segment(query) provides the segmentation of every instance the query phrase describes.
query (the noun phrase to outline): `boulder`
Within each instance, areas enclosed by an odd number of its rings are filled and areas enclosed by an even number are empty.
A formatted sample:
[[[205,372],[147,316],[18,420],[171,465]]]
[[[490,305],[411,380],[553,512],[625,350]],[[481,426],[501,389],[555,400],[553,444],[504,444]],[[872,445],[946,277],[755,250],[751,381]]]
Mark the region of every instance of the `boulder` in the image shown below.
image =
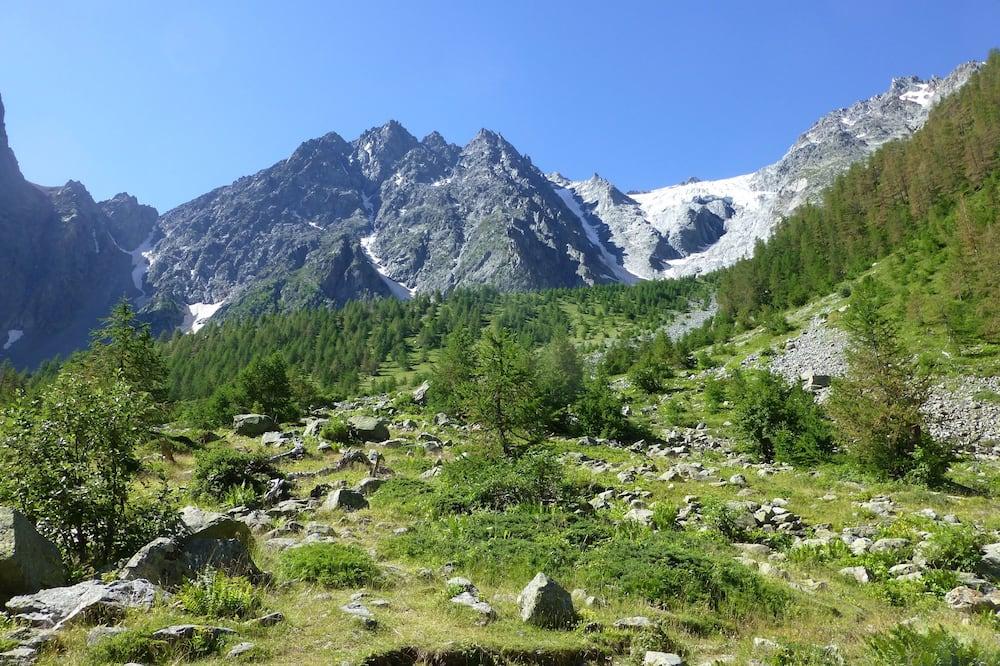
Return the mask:
[[[208,569],[218,570],[232,576],[245,576],[253,580],[261,579],[263,574],[253,561],[246,544],[238,539],[205,539],[199,538],[187,539],[180,537],[169,538],[163,537],[154,540],[138,551],[126,564],[119,573],[119,579],[124,581],[145,579],[162,586],[176,586]]]
[[[430,385],[429,381],[425,381],[414,389],[412,393],[413,401],[420,406],[426,404],[426,400]]]
[[[977,568],[978,573],[988,579],[995,581],[1000,581],[1000,543],[994,543],[983,546],[982,550],[983,554],[982,558]]]
[[[653,651],[646,651],[644,655],[643,666],[684,666],[685,662],[677,653],[668,653]]]
[[[527,623],[544,628],[557,629],[572,627],[576,622],[577,618],[570,593],[553,580],[543,573],[538,573],[521,592],[517,599],[522,620]]]
[[[79,620],[87,622],[117,620],[124,616],[126,609],[136,608],[147,610],[151,609],[155,600],[157,588],[147,580],[121,580],[108,583],[95,580],[88,580],[72,586],[45,589],[30,595],[16,596],[7,602],[6,607],[11,614],[25,618],[33,625],[58,628],[68,623]]]
[[[865,584],[870,582],[870,577],[867,569],[863,566],[856,566],[852,567],[846,567],[839,570],[840,574],[845,577],[854,579],[858,584]]]
[[[364,509],[369,506],[368,502],[363,495],[353,490],[345,489],[339,489],[332,492],[324,503],[323,508],[332,510],[339,509],[350,511]]]
[[[8,507],[0,507],[0,599],[5,599],[15,595],[31,593],[44,588],[62,586],[66,581],[65,573],[58,550],[54,544],[37,532],[33,524],[21,512]]]
[[[355,490],[362,495],[368,496],[374,493],[385,483],[380,479],[373,477],[367,477],[357,483]]]
[[[967,586],[959,586],[946,593],[944,600],[947,605],[954,610],[972,613],[977,613],[985,611],[992,613],[1000,610],[1000,593],[996,592],[985,594],[981,591]]]
[[[385,422],[374,417],[366,416],[352,416],[348,421],[348,425],[353,436],[357,439],[367,442],[381,442],[390,439],[389,431]]]
[[[240,414],[233,417],[233,429],[236,434],[251,437],[256,437],[277,429],[277,425],[271,417],[265,415],[255,414]]]
[[[250,528],[243,522],[229,515],[203,510],[194,506],[186,506],[181,511],[181,521],[189,539],[238,539],[249,544],[252,540]]]
[[[248,548],[252,543],[251,531],[247,524],[231,516],[202,510],[189,505],[181,511],[182,529],[178,535],[154,539],[131,557],[119,574],[119,580],[134,580],[145,579],[162,586],[176,586],[210,568],[232,575],[246,576],[251,579],[260,579],[263,574],[253,561]]]

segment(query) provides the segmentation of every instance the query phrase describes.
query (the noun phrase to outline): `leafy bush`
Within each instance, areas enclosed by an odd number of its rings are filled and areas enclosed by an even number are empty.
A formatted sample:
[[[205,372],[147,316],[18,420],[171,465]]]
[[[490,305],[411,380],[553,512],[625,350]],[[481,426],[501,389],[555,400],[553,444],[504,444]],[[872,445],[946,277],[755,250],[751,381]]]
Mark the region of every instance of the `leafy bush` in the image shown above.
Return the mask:
[[[866,663],[876,666],[896,666],[903,664],[910,666],[987,666],[1000,663],[1000,652],[973,642],[969,643],[963,642],[940,627],[922,633],[909,626],[899,625],[889,631],[868,639],[869,659]]]
[[[987,542],[984,535],[968,526],[962,525],[941,529],[933,533],[928,540],[929,544],[923,552],[929,567],[944,569],[967,571],[973,570],[979,563],[982,557],[981,549]]]
[[[323,425],[320,431],[320,436],[327,441],[344,444],[350,443],[351,439],[349,426],[345,420],[338,418],[331,418],[328,422]]]
[[[755,573],[724,555],[711,555],[711,543],[681,534],[660,532],[637,539],[616,538],[586,553],[581,560],[579,572],[590,585],[667,606],[682,604],[700,605],[733,617],[743,617],[767,615],[776,616],[782,612],[788,600],[787,595]]]
[[[247,579],[239,577],[231,577],[217,571],[208,571],[196,579],[186,583],[176,595],[185,610],[192,614],[216,618],[247,619],[253,617],[261,608],[263,604],[261,595]]]
[[[320,583],[328,587],[343,588],[371,586],[379,584],[382,578],[381,572],[367,553],[359,548],[347,545],[327,543],[315,543],[287,550],[281,555],[280,570],[285,579]]]
[[[500,510],[520,504],[548,504],[559,503],[571,495],[562,466],[551,453],[541,451],[529,453],[516,460],[483,456],[472,456],[455,460],[444,466],[434,503],[435,512],[439,515],[470,512],[481,509]]]
[[[730,388],[735,410],[735,424],[746,440],[760,457],[768,462],[776,460],[798,464],[814,464],[829,457],[833,449],[832,431],[813,401],[812,397],[800,387],[787,384],[782,378],[766,370],[734,375]]]
[[[226,491],[225,496],[222,501],[223,505],[230,508],[241,507],[250,507],[256,504],[260,494],[255,490],[253,486],[242,482],[240,485],[232,486]]]
[[[595,437],[623,440],[630,438],[632,430],[627,418],[622,414],[625,401],[610,387],[607,375],[599,374],[595,377],[585,381],[583,391],[573,407],[573,412],[577,418],[578,426],[582,434]]]
[[[219,501],[224,500],[229,492],[234,488],[239,487],[252,489],[255,494],[263,493],[270,479],[278,477],[280,473],[263,453],[242,452],[220,444],[199,452],[195,455],[195,467],[192,479],[192,491],[195,496],[207,497]]]

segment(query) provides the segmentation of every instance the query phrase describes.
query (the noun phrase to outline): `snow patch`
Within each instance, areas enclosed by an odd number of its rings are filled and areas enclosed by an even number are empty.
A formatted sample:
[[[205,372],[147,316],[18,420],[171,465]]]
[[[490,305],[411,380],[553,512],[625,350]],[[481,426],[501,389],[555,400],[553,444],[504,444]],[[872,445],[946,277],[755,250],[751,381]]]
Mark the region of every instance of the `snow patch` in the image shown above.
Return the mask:
[[[7,332],[7,341],[3,346],[3,350],[7,350],[14,344],[22,338],[24,334],[24,331],[19,329],[12,329]]]
[[[310,220],[311,221],[307,221],[307,224],[312,227],[319,230],[325,230],[322,226],[315,222]]]
[[[922,107],[926,108],[930,106],[933,100],[934,92],[931,88],[930,84],[926,83],[916,84],[914,89],[910,90],[899,96],[899,100],[916,103]]]
[[[627,271],[609,251],[601,241],[597,230],[585,214],[578,201],[570,190],[565,188],[553,188],[555,192],[579,221],[586,236],[591,243],[599,252],[606,266],[612,271],[612,275],[608,276],[627,284],[633,284],[639,281],[638,277]]]
[[[219,309],[224,305],[224,300],[217,303],[197,303],[186,305],[186,313],[180,328],[183,333],[197,333]]]
[[[132,263],[131,279],[140,296],[137,303],[140,308],[148,302],[148,296],[145,291],[144,286],[145,277],[153,260],[152,246],[156,230],[155,226],[143,241],[134,250],[127,250],[121,247],[109,232],[108,235],[114,245],[122,252],[130,256]]]
[[[364,253],[371,264],[379,274],[384,282],[395,297],[404,300],[409,300],[414,296],[415,290],[402,283],[395,280],[390,277],[386,268],[381,262],[380,258],[374,253],[373,248],[376,238],[376,233],[372,234],[361,239],[360,243]],[[364,197],[365,202],[367,203],[367,197]]]

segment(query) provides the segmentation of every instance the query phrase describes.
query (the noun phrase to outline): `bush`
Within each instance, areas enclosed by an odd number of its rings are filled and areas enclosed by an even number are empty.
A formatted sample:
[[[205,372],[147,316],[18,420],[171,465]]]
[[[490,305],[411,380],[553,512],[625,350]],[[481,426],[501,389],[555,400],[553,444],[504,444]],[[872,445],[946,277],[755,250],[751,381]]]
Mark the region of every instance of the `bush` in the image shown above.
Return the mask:
[[[320,437],[328,441],[342,444],[346,444],[350,443],[351,439],[349,426],[345,420],[338,418],[331,418],[328,422],[323,425],[320,431]]]
[[[253,617],[263,606],[262,597],[247,579],[239,577],[230,577],[215,571],[208,571],[194,580],[187,582],[177,594],[178,599],[185,610],[192,614],[216,618],[247,619]]]
[[[628,596],[639,597],[653,604],[674,607],[678,604],[698,605],[733,617],[776,616],[782,612],[788,600],[787,595],[754,572],[722,555],[712,555],[710,542],[681,534],[660,532],[638,539],[616,538],[585,554],[579,567],[582,577],[591,585]]]
[[[817,408],[811,396],[798,386],[789,385],[782,378],[767,371],[754,371],[735,375],[729,387],[734,405],[734,422],[746,441],[763,460],[770,462],[775,460],[797,464],[814,464],[829,457],[834,449],[831,428]]]
[[[928,566],[933,568],[966,571],[974,570],[980,562],[982,555],[981,548],[987,543],[984,535],[965,525],[943,528],[933,533],[929,539],[929,543],[924,552]]]
[[[280,562],[280,571],[285,579],[319,583],[328,587],[345,588],[372,586],[379,584],[382,578],[381,572],[366,552],[354,546],[326,543],[315,543],[287,550],[282,555]]]
[[[263,453],[241,452],[223,445],[208,448],[197,453],[195,459],[195,467],[192,479],[192,491],[195,496],[206,497],[218,501],[224,500],[233,488],[251,489],[257,495],[264,492],[270,479],[278,477],[280,473]]]
[[[866,663],[876,666],[896,666],[903,664],[910,666],[987,666],[1000,663],[1000,652],[986,647],[974,642],[966,643],[939,627],[922,633],[909,626],[900,625],[887,632],[876,636],[868,640],[869,652],[869,659]]]
[[[444,466],[433,503],[435,513],[439,515],[470,512],[481,509],[498,511],[521,504],[533,505],[561,503],[574,495],[564,476],[563,467],[551,453],[542,451],[529,453],[516,460],[478,456],[457,459]]]
[[[610,387],[607,375],[599,374],[585,382],[583,392],[573,408],[581,433],[589,436],[623,440],[628,439],[632,430],[627,418],[622,414],[625,401]]]

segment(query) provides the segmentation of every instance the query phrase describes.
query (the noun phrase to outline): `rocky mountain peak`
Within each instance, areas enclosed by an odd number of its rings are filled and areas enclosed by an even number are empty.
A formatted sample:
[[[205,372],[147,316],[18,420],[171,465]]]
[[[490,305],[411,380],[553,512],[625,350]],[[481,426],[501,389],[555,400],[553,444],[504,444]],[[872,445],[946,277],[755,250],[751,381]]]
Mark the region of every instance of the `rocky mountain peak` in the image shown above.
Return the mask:
[[[374,183],[379,184],[391,174],[397,164],[412,150],[420,145],[417,139],[397,121],[391,120],[381,126],[369,129],[351,144],[354,150],[353,158],[359,165],[365,176]]]

